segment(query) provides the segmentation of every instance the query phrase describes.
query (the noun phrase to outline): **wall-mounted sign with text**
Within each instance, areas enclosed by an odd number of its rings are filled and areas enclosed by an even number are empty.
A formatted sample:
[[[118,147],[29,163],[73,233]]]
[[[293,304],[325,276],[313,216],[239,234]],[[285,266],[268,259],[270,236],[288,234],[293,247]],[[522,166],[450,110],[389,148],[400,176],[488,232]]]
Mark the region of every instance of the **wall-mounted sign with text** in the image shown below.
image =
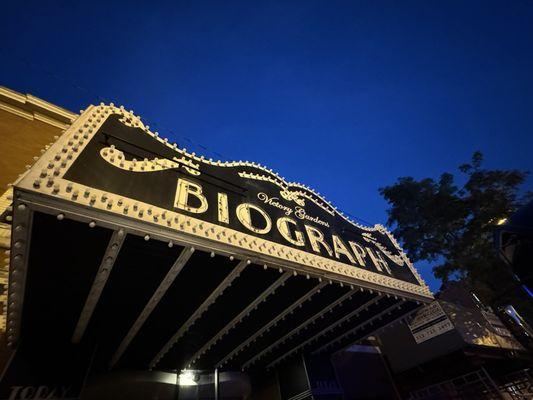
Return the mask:
[[[414,316],[408,325],[417,344],[419,344],[454,329],[454,325],[453,324],[444,311],[438,301],[434,301],[420,309]]]

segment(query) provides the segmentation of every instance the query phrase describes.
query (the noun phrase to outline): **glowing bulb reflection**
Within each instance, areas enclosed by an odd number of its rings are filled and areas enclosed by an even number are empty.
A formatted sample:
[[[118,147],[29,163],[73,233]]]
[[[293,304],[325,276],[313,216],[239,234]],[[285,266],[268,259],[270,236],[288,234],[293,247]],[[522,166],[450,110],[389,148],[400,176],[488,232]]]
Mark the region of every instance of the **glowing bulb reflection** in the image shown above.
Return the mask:
[[[180,374],[178,378],[178,385],[181,386],[196,386],[197,384],[197,376],[195,375],[193,371],[187,370],[183,370]]]

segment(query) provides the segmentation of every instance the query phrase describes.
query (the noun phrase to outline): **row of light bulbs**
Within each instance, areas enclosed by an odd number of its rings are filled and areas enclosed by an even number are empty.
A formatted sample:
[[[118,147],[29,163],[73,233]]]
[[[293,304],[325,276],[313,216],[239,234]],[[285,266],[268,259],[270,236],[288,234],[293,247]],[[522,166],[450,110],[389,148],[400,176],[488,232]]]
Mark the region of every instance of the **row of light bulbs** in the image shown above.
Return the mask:
[[[24,284],[26,276],[25,261],[24,257],[27,250],[27,243],[28,227],[30,219],[30,215],[28,207],[24,204],[17,204],[13,218],[14,227],[11,232],[13,247],[4,253],[9,256],[6,260],[6,267],[10,271],[8,279],[8,299],[7,338],[7,343],[9,347],[13,346],[18,338],[20,329],[20,319],[22,308],[22,299],[24,292]]]

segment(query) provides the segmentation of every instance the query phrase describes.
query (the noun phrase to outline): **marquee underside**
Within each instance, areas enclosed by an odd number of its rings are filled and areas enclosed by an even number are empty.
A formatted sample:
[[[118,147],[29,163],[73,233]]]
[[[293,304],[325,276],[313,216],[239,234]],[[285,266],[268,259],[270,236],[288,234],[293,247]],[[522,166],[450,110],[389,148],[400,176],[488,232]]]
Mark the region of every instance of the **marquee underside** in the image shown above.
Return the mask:
[[[259,265],[242,256],[212,255],[207,248],[191,251],[191,247],[176,244],[169,248],[168,242],[125,231],[117,258],[106,264],[109,246],[120,242],[117,233],[120,229],[102,221],[92,228],[88,223],[93,220],[80,214],[74,219],[57,219],[58,209],[27,202],[24,212],[28,220],[29,248],[23,312],[20,328],[23,340],[61,346],[77,341],[77,346],[91,347],[98,342],[93,368],[102,372],[112,368],[150,368],[166,370],[222,368],[244,370],[274,366],[285,359],[305,352],[324,351],[333,352],[370,335],[390,323],[403,318],[419,306],[418,301],[356,286],[316,278],[272,265]],[[80,335],[78,326],[96,285],[107,277],[98,299],[92,298],[94,310]],[[190,256],[178,273],[169,275],[177,260],[188,252]],[[137,331],[130,332],[145,309],[154,303]],[[168,287],[159,300],[153,298],[165,281]],[[186,323],[188,327],[176,341],[168,342]],[[103,262],[110,273],[101,272]],[[204,303],[209,297],[213,302],[207,307]],[[187,322],[195,314],[199,319]],[[130,339],[126,346],[121,345],[126,338]]]
[[[181,150],[177,151],[134,120],[131,114],[111,106],[90,107],[15,185],[8,317],[8,340],[12,347],[29,346],[38,353],[54,347],[91,357],[91,371],[102,372],[115,369],[212,369],[248,370],[270,368],[303,353],[335,352],[411,314],[422,303],[432,301],[432,295],[392,236],[380,226],[369,228],[353,224],[310,189],[286,182],[259,166],[243,163],[227,165],[204,160]],[[136,151],[145,157],[166,156],[139,164],[129,160]],[[308,219],[286,219],[289,210],[303,210]],[[278,206],[259,202],[264,197],[279,197]],[[312,237],[318,231],[327,233],[325,238]],[[336,253],[325,254],[329,243]],[[252,217],[250,207],[260,212]]]

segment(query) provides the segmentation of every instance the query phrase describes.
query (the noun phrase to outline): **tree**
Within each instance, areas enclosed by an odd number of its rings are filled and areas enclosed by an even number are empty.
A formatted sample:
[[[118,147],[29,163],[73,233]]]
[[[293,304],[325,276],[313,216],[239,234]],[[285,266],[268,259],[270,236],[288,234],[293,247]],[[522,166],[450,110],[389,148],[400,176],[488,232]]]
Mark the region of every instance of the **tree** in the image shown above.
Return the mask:
[[[418,181],[411,177],[401,177],[395,184],[378,189],[390,205],[387,224],[392,227],[394,235],[401,241],[408,256],[414,261],[426,260],[434,264],[433,273],[445,283],[453,279],[460,279],[487,304],[498,305],[510,300],[507,288],[512,282],[512,276],[499,259],[493,245],[493,229],[498,222],[509,216],[522,204],[518,196],[520,187],[527,176],[527,172],[516,170],[491,170],[482,168],[483,157],[480,152],[475,152],[470,162],[458,167],[464,178],[464,185],[459,185],[451,173],[443,173],[438,180],[427,178]]]

